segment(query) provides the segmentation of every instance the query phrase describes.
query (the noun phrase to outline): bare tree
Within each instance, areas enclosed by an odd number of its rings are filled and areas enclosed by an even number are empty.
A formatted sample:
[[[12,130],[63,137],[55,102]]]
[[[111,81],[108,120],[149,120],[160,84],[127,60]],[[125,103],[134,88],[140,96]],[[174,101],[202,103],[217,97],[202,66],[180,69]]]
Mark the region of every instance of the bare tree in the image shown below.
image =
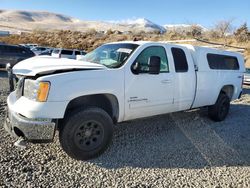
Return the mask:
[[[228,33],[231,33],[233,28],[232,25],[233,20],[231,19],[229,20],[222,20],[217,22],[215,26],[215,30],[219,33],[221,37],[225,37]]]
[[[232,24],[233,20],[234,19],[230,19],[228,20],[224,20],[218,21],[215,25],[215,31],[217,31],[220,37],[224,39],[224,43],[226,46],[227,42],[227,35],[232,32],[233,28]]]

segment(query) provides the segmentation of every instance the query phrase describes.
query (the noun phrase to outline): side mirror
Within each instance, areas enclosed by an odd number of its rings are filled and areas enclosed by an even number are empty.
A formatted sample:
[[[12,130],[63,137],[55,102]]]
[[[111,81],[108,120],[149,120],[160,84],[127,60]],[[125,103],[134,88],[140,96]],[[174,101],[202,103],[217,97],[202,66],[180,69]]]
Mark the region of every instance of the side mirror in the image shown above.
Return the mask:
[[[159,74],[160,72],[161,58],[158,56],[151,56],[148,61],[149,73],[150,74]]]
[[[11,64],[9,62],[6,66],[6,70],[7,72],[11,70]]]
[[[137,62],[132,65],[131,70],[134,74],[138,75],[140,72],[140,64],[141,63]]]

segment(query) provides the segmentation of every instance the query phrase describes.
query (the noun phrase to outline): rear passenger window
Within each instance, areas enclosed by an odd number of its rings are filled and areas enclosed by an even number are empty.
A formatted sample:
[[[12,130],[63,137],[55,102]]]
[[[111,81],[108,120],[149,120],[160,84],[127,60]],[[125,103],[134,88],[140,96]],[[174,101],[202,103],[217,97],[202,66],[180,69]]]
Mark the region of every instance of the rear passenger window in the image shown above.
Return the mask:
[[[177,72],[187,72],[188,70],[188,65],[185,53],[182,49],[178,48],[171,48],[171,49],[173,56],[175,68],[176,73]]]
[[[8,53],[21,53],[21,50],[17,47],[15,47],[9,46]]]
[[[5,46],[4,50],[6,54],[7,53],[13,53],[12,50],[13,49],[9,46]]]
[[[209,66],[211,69],[224,70],[239,70],[239,64],[237,58],[233,56],[222,55],[216,54],[207,54],[207,58]]]
[[[80,51],[75,51],[75,55],[80,55]]]
[[[67,55],[72,55],[73,53],[73,51],[69,50],[62,50],[62,52],[60,53]]]

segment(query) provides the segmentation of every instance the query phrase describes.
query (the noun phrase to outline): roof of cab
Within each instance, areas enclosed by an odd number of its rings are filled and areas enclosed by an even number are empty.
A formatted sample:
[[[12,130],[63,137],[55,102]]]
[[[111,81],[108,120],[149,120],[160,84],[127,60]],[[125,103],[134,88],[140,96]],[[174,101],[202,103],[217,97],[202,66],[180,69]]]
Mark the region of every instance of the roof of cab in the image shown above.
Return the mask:
[[[244,60],[242,60],[242,56],[240,53],[216,48],[210,47],[195,46],[190,44],[178,44],[170,42],[158,41],[160,42],[150,41],[122,41],[118,42],[113,42],[108,44],[116,44],[127,43],[141,45],[139,46],[146,44],[150,44],[150,43],[154,45],[156,44],[165,45],[172,45],[178,47],[183,47],[187,48],[190,52],[194,60],[194,64],[198,66],[201,64],[200,59],[202,55],[209,53],[221,54],[223,55],[236,56],[239,60],[244,62]],[[241,67],[243,66],[241,65],[240,65]],[[241,62],[240,64],[242,64]]]
[[[172,45],[185,47],[189,49],[189,50],[200,51],[211,51],[216,52],[221,54],[226,53],[231,53],[233,55],[237,54],[241,54],[237,52],[234,52],[227,50],[220,49],[212,47],[195,46],[190,44],[183,44],[170,42],[166,41],[167,42],[161,41],[121,41],[117,42],[112,42],[107,44],[115,44],[128,43],[133,44],[142,45],[150,43],[155,44],[168,45],[168,44]]]

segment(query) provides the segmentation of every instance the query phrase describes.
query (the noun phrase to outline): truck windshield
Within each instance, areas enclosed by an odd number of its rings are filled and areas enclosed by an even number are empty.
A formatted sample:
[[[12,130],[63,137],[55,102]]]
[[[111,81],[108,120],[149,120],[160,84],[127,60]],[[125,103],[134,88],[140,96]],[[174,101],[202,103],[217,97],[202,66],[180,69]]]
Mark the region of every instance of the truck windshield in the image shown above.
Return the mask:
[[[139,45],[135,44],[126,43],[122,43],[120,44],[109,44],[103,45],[99,47],[93,51],[85,55],[82,59],[84,61],[101,64],[109,68],[117,68],[121,66],[125,63],[128,58]]]

